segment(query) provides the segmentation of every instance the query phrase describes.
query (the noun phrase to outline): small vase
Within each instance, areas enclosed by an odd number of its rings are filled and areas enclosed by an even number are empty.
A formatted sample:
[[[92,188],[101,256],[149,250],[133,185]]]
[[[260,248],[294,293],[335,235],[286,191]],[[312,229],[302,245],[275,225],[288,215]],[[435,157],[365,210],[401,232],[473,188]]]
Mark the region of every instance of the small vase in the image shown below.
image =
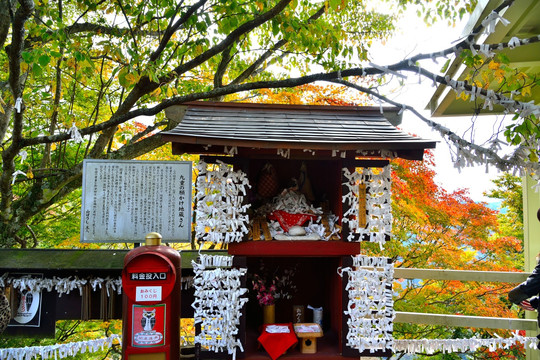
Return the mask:
[[[271,324],[275,323],[275,304],[270,304],[272,305],[263,305],[263,324]]]

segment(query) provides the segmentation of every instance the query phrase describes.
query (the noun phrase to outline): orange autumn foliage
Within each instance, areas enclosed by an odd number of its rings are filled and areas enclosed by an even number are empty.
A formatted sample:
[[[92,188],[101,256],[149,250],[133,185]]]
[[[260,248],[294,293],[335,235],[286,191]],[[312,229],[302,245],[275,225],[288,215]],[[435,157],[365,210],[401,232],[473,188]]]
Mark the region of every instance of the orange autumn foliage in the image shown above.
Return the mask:
[[[386,243],[382,252],[371,244],[362,244],[365,253],[391,257],[396,267],[488,271],[520,271],[518,259],[522,256],[522,242],[516,237],[499,235],[499,226],[496,211],[489,208],[486,203],[476,203],[468,195],[466,189],[448,193],[436,183],[433,156],[428,151],[423,162],[392,159],[393,239]],[[475,282],[422,280],[398,280],[393,288],[396,293],[395,310],[400,311],[516,318],[518,311],[507,301],[507,293],[515,284]],[[455,328],[406,324],[394,324],[395,338],[450,338],[469,337],[474,335],[491,337],[495,331],[502,336],[511,336],[503,330],[459,329]],[[505,359],[517,358],[521,350],[517,348],[506,354]],[[478,358],[497,358],[497,353],[490,353],[486,350]]]
[[[297,87],[285,89],[260,89],[254,92],[255,96],[248,99],[242,99],[242,101],[249,102],[276,104],[287,104],[296,105],[300,104],[317,105],[346,106],[363,106],[368,105],[368,98],[364,95],[341,86],[327,85],[321,85],[308,84]]]

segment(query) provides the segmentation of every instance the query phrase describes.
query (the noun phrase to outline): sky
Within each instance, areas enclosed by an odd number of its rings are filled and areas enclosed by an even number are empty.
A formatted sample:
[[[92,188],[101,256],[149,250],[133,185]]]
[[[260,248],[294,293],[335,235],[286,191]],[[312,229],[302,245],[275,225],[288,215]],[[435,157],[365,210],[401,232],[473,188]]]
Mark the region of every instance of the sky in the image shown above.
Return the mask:
[[[430,53],[445,49],[452,46],[452,42],[459,39],[467,19],[453,27],[448,25],[445,20],[429,27],[412,11],[402,18],[396,27],[397,29],[393,37],[384,43],[375,45],[372,50],[372,62],[378,65],[388,65],[419,53]],[[486,191],[493,188],[491,181],[501,174],[492,167],[486,173],[486,166],[471,167],[459,170],[454,167],[449,147],[441,137],[410,112],[405,112],[401,128],[405,131],[425,138],[439,141],[435,151],[436,173],[436,180],[446,190],[450,192],[460,189],[469,189],[470,197],[476,201],[494,202],[494,200],[482,195]],[[405,87],[398,93],[388,96],[394,100],[409,105],[422,112],[425,117],[431,118],[430,114],[425,108],[435,89],[432,81],[425,79],[420,85],[418,75],[408,75]],[[471,125],[471,117],[432,118],[434,120],[453,130],[459,135],[463,135]],[[477,142],[483,141],[482,136],[491,135],[493,124],[501,120],[492,116],[485,116],[478,119],[476,126]],[[442,67],[444,61],[434,63],[431,59],[421,64],[436,72]]]

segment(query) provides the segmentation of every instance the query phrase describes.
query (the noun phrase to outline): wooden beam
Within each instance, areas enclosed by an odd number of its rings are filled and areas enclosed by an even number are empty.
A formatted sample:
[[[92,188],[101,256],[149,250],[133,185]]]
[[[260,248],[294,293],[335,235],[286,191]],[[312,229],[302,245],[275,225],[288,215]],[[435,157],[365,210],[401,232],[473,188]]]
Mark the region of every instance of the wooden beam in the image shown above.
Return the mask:
[[[421,324],[438,325],[458,327],[490,328],[495,329],[526,330],[537,330],[537,321],[528,319],[504,318],[488,317],[453,315],[404,312],[396,312],[396,316],[393,322],[400,323],[410,323]]]
[[[345,158],[347,159],[343,159],[343,166],[346,167],[375,168],[382,168],[386,166],[390,163],[389,160],[381,159],[375,160],[377,159],[349,159]],[[378,157],[381,154],[377,154]],[[376,155],[375,153],[374,156]]]
[[[420,279],[443,280],[472,281],[491,282],[520,283],[524,281],[531,273],[506,272],[488,271],[453,270],[441,269],[427,269],[405,268],[395,268],[394,273],[394,278],[399,279]]]
[[[4,272],[22,272],[50,270],[53,271],[59,270],[66,271],[77,270],[81,271],[90,270],[117,271],[122,271],[124,258],[129,250],[117,250],[45,249],[0,249],[0,275]],[[182,268],[188,269],[192,268],[191,261],[197,259],[198,255],[198,250],[180,250]],[[216,255],[227,255],[227,250],[204,250],[200,253]]]

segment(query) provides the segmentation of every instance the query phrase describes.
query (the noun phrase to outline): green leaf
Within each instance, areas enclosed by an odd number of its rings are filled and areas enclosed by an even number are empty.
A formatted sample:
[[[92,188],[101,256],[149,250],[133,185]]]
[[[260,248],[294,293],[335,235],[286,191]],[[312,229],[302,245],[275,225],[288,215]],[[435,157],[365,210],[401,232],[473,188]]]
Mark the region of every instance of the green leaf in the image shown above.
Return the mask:
[[[447,59],[447,60],[442,67],[440,71],[441,73],[445,73],[447,70],[450,63],[451,59]]]
[[[46,67],[50,62],[50,57],[48,55],[44,54],[38,58],[38,62],[42,67]]]
[[[168,10],[164,13],[164,17],[166,18],[170,18],[175,15],[176,12],[174,8],[172,8]]]
[[[80,52],[79,51],[75,51],[74,56],[77,61],[82,61],[84,59],[84,55]]]
[[[498,56],[498,60],[499,58],[500,62],[508,65],[510,62],[510,61],[507,55],[503,53],[499,53]]]
[[[21,54],[22,57],[25,62],[29,64],[32,62],[33,58],[32,53],[27,51],[23,51]]]
[[[129,70],[127,67],[125,67],[121,69],[118,75],[118,79],[121,86],[125,88],[127,88],[129,85],[128,81],[126,79],[126,75],[128,74]]]
[[[337,10],[338,8],[341,4],[341,0],[329,0],[329,4],[330,6],[333,10]]]
[[[511,143],[514,145],[519,145],[521,142],[521,136],[518,134],[517,134],[512,138]]]
[[[32,68],[32,71],[34,76],[38,76],[42,75],[43,71],[43,70],[38,64],[34,64]]]

